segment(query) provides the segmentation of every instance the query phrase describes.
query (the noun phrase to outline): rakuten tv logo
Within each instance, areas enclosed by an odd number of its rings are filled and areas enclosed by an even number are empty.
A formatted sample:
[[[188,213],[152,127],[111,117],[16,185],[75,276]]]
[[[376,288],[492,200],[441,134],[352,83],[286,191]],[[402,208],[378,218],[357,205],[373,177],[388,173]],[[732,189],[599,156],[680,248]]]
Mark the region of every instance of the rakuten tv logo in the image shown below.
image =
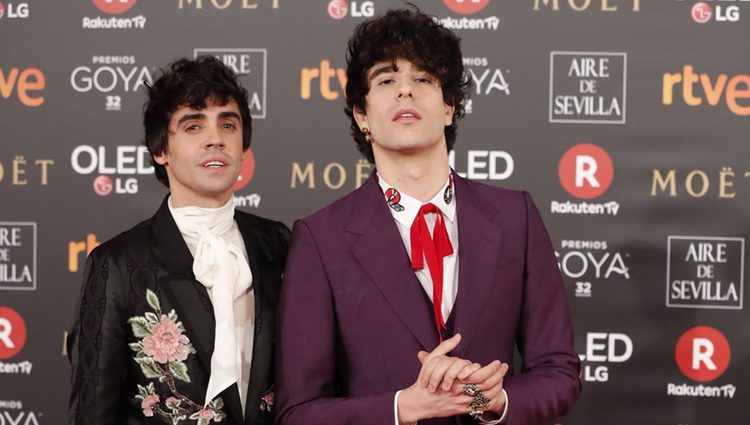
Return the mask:
[[[8,307],[0,306],[0,360],[10,359],[19,353],[25,344],[27,336],[27,331],[26,326],[21,316],[14,310]]]
[[[577,198],[586,200],[598,197],[608,190],[613,178],[614,170],[612,160],[605,150],[596,145],[587,143],[577,145],[568,150],[560,160],[558,171],[559,178],[562,185],[568,193]]]
[[[704,326],[698,326],[689,330],[682,335],[676,345],[675,354],[676,363],[685,376],[697,382],[704,382],[711,381],[721,376],[727,369],[731,356],[731,351],[728,341],[722,333],[712,327]]]
[[[94,5],[103,12],[110,14],[120,14],[125,12],[129,10],[136,4],[137,0],[93,0]]]
[[[455,13],[464,14],[464,15],[473,14],[478,12],[485,8],[490,2],[490,0],[444,0],[444,4]]]

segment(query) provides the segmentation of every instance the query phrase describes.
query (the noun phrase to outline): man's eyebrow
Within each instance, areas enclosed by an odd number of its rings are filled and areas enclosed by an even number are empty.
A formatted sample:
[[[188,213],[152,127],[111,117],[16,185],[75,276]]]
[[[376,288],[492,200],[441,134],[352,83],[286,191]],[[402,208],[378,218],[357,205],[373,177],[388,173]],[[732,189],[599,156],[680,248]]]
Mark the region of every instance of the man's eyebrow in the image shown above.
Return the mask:
[[[233,111],[225,111],[220,113],[219,114],[219,118],[236,118],[236,119],[241,121],[241,119],[240,115]]]
[[[380,75],[386,73],[397,72],[397,67],[393,64],[385,64],[376,69],[370,74],[369,81],[372,81]]]
[[[197,113],[191,113],[183,115],[178,121],[177,126],[186,121],[197,119],[198,120],[205,119],[206,115],[200,112],[195,112]]]

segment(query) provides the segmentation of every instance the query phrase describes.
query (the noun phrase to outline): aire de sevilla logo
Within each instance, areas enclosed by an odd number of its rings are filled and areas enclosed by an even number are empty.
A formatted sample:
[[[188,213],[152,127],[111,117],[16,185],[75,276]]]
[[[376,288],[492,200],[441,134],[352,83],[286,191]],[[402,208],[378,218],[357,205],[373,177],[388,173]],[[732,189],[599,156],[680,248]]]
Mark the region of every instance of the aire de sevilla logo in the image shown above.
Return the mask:
[[[92,0],[95,6],[103,12],[114,15],[123,13],[129,10],[136,4],[137,0]]]
[[[490,2],[490,0],[444,0],[444,4],[453,11],[457,13],[467,15],[476,13],[480,11],[486,7]]]
[[[14,356],[20,352],[26,342],[27,332],[26,326],[21,316],[14,310],[8,307],[0,306],[0,360],[8,359]]]
[[[558,173],[561,184],[569,194],[577,198],[586,200],[595,198],[607,191],[613,179],[614,167],[611,158],[605,150],[595,144],[584,143],[574,146],[566,151],[559,163]]]
[[[242,161],[239,175],[236,181],[233,186],[233,190],[236,192],[244,188],[251,180],[254,174],[255,168],[255,159],[252,150],[248,148],[244,153],[242,157]]]
[[[725,336],[714,328],[706,326],[698,326],[688,330],[681,336],[676,345],[675,354],[676,363],[684,375],[697,382],[705,382],[713,380],[721,376],[727,369],[731,356],[731,349]]]

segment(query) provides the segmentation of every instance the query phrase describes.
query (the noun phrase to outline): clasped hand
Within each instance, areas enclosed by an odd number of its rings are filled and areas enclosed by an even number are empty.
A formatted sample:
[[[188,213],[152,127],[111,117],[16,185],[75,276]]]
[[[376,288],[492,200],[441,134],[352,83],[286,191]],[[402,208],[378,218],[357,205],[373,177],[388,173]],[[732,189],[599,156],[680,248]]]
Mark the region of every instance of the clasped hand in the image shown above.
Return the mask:
[[[473,398],[463,393],[463,384],[475,384],[490,401],[489,405],[482,410],[499,414],[504,410],[506,400],[502,391],[503,379],[508,369],[508,364],[496,360],[484,366],[468,360],[446,355],[457,347],[461,340],[460,333],[444,341],[431,352],[420,351],[418,357],[423,366],[414,384],[401,392],[398,402],[398,418],[401,425],[410,424],[424,419],[467,414],[473,409],[469,406]]]

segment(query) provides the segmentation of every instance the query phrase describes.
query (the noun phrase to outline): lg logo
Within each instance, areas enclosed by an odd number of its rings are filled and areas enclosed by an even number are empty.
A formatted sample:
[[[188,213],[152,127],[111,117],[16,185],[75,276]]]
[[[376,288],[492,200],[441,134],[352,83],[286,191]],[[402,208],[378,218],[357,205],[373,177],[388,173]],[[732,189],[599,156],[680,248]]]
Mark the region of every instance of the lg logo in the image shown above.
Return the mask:
[[[360,3],[353,1],[350,3],[345,0],[331,0],[328,4],[327,9],[330,16],[335,19],[339,20],[345,18],[350,12],[352,17],[370,17],[374,16],[374,3],[371,1],[365,1]]]
[[[712,327],[704,326],[699,326],[686,331],[680,338],[676,346],[675,353],[676,363],[684,375],[697,382],[706,382],[716,379],[726,371],[731,357],[731,351],[728,341],[722,333]]]
[[[25,323],[19,314],[14,310],[8,307],[0,306],[0,360],[11,358],[20,352],[26,342],[27,332]]]
[[[593,199],[607,191],[613,179],[614,169],[610,156],[601,147],[591,144],[579,144],[568,150],[560,160],[558,172],[560,182],[567,192],[580,199]]]

